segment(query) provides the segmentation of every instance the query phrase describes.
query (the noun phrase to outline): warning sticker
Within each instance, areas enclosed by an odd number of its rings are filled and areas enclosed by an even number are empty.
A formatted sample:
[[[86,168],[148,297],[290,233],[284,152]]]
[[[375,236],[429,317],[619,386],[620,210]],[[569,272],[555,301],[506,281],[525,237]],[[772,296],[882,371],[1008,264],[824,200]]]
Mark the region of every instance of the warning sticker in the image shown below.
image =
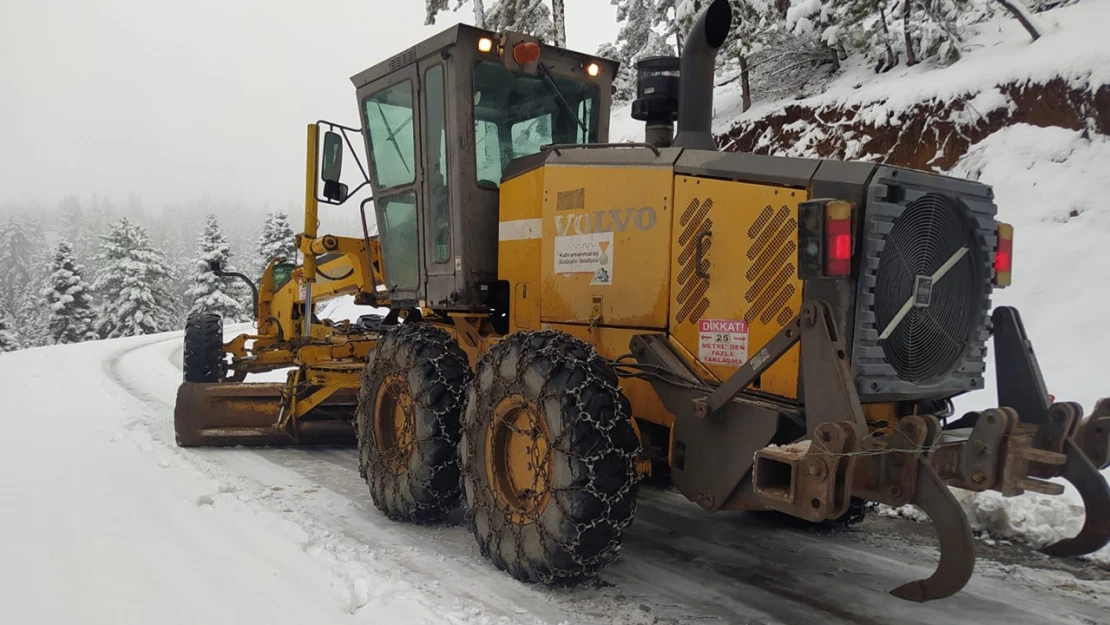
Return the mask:
[[[612,285],[613,232],[597,233],[563,236],[556,236],[554,240],[554,273],[561,274],[585,273],[592,274],[590,285]]]
[[[699,358],[703,363],[716,365],[739,366],[743,365],[748,359],[748,346],[749,330],[747,322],[738,320],[716,319],[701,319],[699,323]]]

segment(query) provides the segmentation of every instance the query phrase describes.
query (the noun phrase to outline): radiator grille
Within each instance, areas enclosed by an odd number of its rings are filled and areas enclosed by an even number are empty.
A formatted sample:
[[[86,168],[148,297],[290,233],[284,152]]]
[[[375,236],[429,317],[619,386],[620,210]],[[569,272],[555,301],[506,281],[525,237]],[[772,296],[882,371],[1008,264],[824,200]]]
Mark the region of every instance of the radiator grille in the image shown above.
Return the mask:
[[[876,402],[903,398],[944,397],[983,387],[988,329],[996,210],[987,187],[931,174],[879,167],[868,189],[860,240],[860,264],[852,354],[853,370],[860,395]],[[948,259],[955,262],[934,284],[932,277]],[[893,322],[908,301],[913,305],[897,323]],[[889,337],[879,337],[889,328]]]

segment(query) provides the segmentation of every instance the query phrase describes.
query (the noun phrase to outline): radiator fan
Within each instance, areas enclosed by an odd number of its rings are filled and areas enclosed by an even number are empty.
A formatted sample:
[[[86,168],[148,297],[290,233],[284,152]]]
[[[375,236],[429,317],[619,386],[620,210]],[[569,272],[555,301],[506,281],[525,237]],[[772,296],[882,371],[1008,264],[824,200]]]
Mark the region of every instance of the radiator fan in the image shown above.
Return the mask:
[[[927,194],[911,202],[894,222],[879,257],[875,294],[875,311],[880,344],[887,362],[902,380],[919,384],[946,375],[956,365],[971,341],[980,317],[984,286],[981,278],[983,246],[965,208],[955,200],[940,194]]]

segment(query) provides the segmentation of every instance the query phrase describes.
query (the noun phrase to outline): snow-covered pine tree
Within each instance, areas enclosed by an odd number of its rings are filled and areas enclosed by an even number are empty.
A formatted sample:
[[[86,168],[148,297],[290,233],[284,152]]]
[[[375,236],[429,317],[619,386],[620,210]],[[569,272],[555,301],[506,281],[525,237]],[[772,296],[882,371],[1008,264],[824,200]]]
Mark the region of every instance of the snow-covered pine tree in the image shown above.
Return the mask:
[[[21,294],[16,320],[21,344],[24,348],[49,344],[49,334],[47,326],[48,312],[42,305],[41,293],[49,279],[48,267],[51,259],[49,245],[43,228],[38,218],[25,218],[24,223],[24,231],[30,244],[30,266],[29,271],[30,279]]]
[[[263,268],[274,258],[282,258],[295,261],[296,255],[294,233],[289,223],[287,215],[281,211],[275,211],[268,214],[263,225],[262,231],[257,241],[257,250]]]
[[[111,225],[107,235],[102,236],[102,252],[99,256],[103,263],[103,268],[98,274],[92,289],[103,299],[97,310],[97,332],[103,339],[148,334],[175,329],[178,306],[166,287],[172,272],[163,253],[153,248],[144,229],[123,218]]]
[[[28,286],[31,281],[34,255],[33,244],[23,224],[15,219],[13,215],[9,217],[0,227],[0,314],[6,313],[13,318],[19,313]]]
[[[862,52],[871,63],[877,73],[888,71],[899,63],[900,55],[894,51],[897,47],[893,26],[901,24],[904,0],[833,0],[830,7],[842,29],[842,40],[847,42],[848,47]]]
[[[449,6],[450,0],[425,0],[426,4],[426,18],[425,25],[433,25],[438,14],[443,11],[457,11],[465,0],[455,0],[453,6]],[[485,11],[483,0],[473,0],[474,26],[481,28],[486,28],[486,9]]]
[[[17,350],[21,348],[17,335],[12,329],[13,325],[9,316],[0,310],[0,353],[8,352]]]
[[[187,300],[192,302],[188,313],[211,312],[219,313],[226,321],[240,321],[249,318],[243,306],[244,290],[242,283],[234,279],[216,276],[209,267],[211,263],[218,262],[225,271],[233,271],[229,263],[231,255],[230,248],[221,230],[215,214],[208,214],[205,228],[198,240],[197,256],[193,260],[192,286],[186,293]]]
[[[785,14],[785,26],[787,31],[798,37],[808,40],[819,50],[823,50],[834,71],[839,71],[844,42],[840,40],[843,33],[839,23],[839,15],[830,2],[823,2],[819,0],[790,0],[790,5]]]
[[[75,343],[98,338],[94,329],[95,319],[90,292],[84,278],[84,268],[75,261],[71,244],[64,238],[57,243],[48,285],[40,294],[45,298],[48,312],[47,326],[50,340],[54,343]]]
[[[672,55],[673,51],[662,33],[667,26],[663,21],[664,15],[658,11],[655,0],[611,0],[612,4],[617,7],[617,20],[621,25],[614,43],[602,45],[598,51],[599,55],[619,61],[621,65],[619,72],[614,81],[615,92],[614,99],[618,101],[628,101],[634,99],[636,94],[636,62],[646,57]]]
[[[497,31],[507,30],[532,35],[545,42],[554,42],[555,34],[550,7],[546,4],[548,0],[499,0],[486,12],[486,28]]]
[[[913,49],[914,62],[931,61],[944,65],[960,60],[962,40],[969,26],[979,23],[994,14],[994,8],[989,0],[908,0],[909,13],[905,12],[907,1],[899,0],[892,12],[900,18],[895,20],[891,29],[899,34],[903,42],[902,49]]]

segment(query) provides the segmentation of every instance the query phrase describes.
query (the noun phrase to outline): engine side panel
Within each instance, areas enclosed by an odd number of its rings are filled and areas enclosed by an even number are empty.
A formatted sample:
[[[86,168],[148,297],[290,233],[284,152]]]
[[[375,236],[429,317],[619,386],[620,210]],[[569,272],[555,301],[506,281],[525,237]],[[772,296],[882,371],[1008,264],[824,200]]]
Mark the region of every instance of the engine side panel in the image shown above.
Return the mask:
[[[667,325],[670,230],[673,187],[673,172],[670,161],[660,160],[659,164],[633,166],[584,164],[578,165],[547,164],[544,168],[543,194],[542,291],[541,318],[544,323],[572,323],[640,328],[663,329]]]
[[[498,279],[506,281],[510,290],[510,331],[534,330],[539,328],[540,296],[540,259],[542,228],[542,201],[545,169],[540,167],[505,181],[500,188],[500,208],[497,255],[498,263]]]
[[[805,190],[679,175],[675,179],[675,208],[671,250],[670,321],[671,333],[719,379],[726,379],[801,311],[802,284],[797,275],[798,204],[808,198]],[[799,353],[797,345],[758,379],[758,390],[793,400],[798,396]]]

